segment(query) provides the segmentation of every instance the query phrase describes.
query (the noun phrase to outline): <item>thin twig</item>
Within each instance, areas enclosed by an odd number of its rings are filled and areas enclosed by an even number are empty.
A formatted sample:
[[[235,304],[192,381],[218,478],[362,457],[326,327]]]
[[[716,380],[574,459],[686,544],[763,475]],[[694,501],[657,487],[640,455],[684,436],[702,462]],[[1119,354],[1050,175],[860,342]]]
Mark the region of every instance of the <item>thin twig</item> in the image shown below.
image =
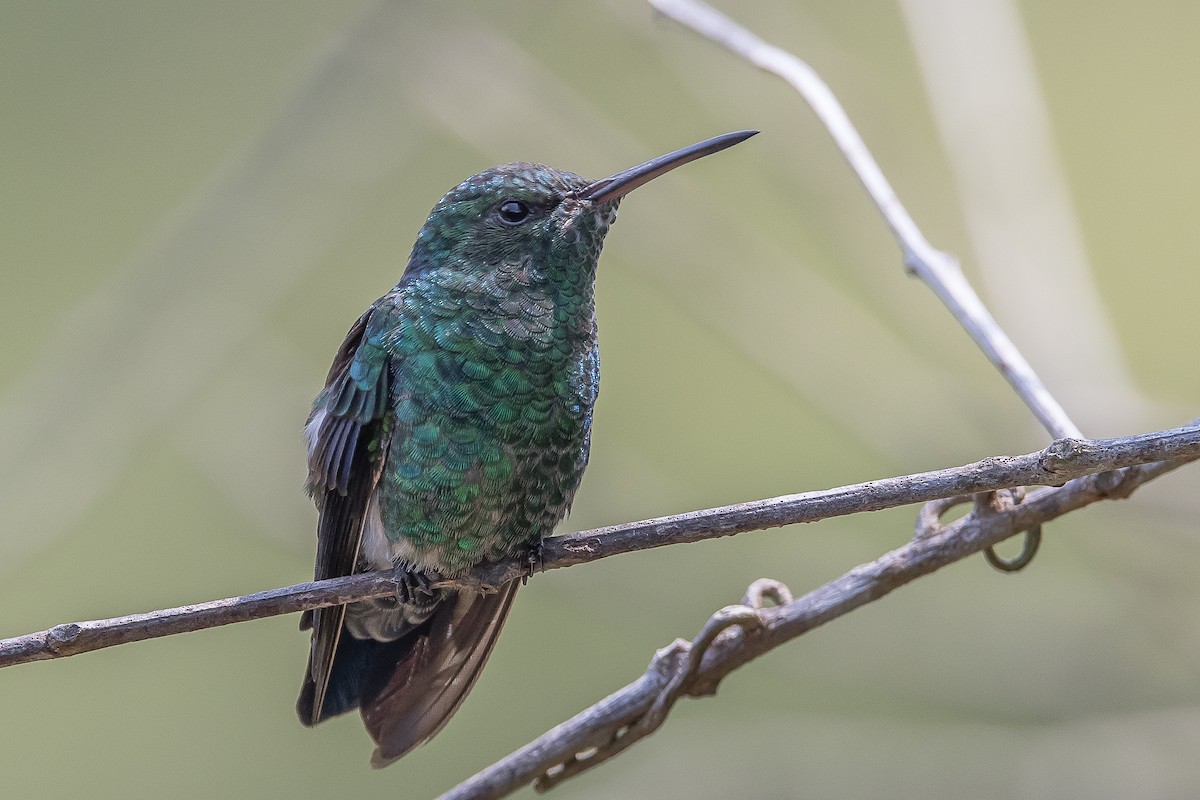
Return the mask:
[[[910,216],[830,88],[808,64],[792,54],[771,45],[699,0],[649,0],[658,10],[735,53],[756,66],[783,78],[799,92],[818,116],[879,209],[902,250],[906,269],[921,278],[936,294],[1054,438],[1083,436],[992,316],[964,276],[954,255],[933,248]],[[1029,563],[1038,549],[1041,531],[1029,531],[1019,557],[1007,562],[989,549],[986,554],[990,564],[1004,571],[1017,571]]]
[[[699,697],[714,695],[721,680],[738,667],[813,629],[884,596],[900,586],[996,544],[1023,531],[1100,500],[1128,497],[1136,487],[1187,462],[1183,458],[1085,476],[1058,488],[1043,489],[1030,494],[1023,503],[982,514],[974,512],[935,533],[915,536],[910,542],[789,603],[787,588],[771,581],[770,592],[785,603],[775,608],[761,608],[761,581],[752,586],[743,605],[718,610],[694,642],[678,640],[657,652],[645,675],[442,795],[438,800],[496,800],[530,783],[543,790],[604,761],[661,725],[673,700],[680,695]]]
[[[301,611],[307,609],[390,595],[396,592],[395,576],[388,572],[372,572],[314,582],[308,582],[247,595],[101,620],[60,624],[41,632],[0,640],[0,667],[69,656],[128,643]]]
[[[937,295],[1008,382],[1054,439],[1084,437],[1047,389],[1007,335],[1000,328],[963,275],[955,257],[930,245],[903,205],[831,89],[805,61],[765,41],[706,4],[693,0],[648,0],[658,11],[726,48],[757,67],[785,79],[806,100],[826,128],[878,208],[902,250],[906,269],[921,278]]]
[[[649,548],[698,541],[757,530],[925,502],[941,498],[1029,485],[1056,485],[1084,475],[1161,460],[1200,458],[1200,419],[1181,428],[1105,440],[1061,440],[1040,451],[1014,457],[1000,456],[954,468],[884,479],[827,490],[778,497],[546,538],[542,570],[558,569]],[[104,620],[61,624],[50,629],[0,641],[0,667],[68,656],[126,643],[390,594],[396,591],[392,574],[384,571],[302,584],[244,596]],[[439,583],[485,590],[521,576],[527,568],[527,561],[516,560],[483,567],[463,578]]]

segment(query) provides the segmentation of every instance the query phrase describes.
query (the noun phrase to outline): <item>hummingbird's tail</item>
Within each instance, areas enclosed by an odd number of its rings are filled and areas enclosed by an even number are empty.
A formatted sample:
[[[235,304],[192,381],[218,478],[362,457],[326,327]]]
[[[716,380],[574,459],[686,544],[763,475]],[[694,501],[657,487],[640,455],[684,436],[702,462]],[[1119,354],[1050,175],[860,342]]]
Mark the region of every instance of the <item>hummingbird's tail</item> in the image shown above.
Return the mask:
[[[371,761],[373,767],[385,767],[439,732],[463,701],[477,679],[492,650],[520,583],[514,580],[494,594],[485,595],[469,591],[445,591],[427,619],[391,642],[355,638],[343,629],[320,715],[313,716],[315,686],[311,676],[306,676],[297,706],[298,715],[307,724],[359,707],[367,729],[377,745]]]

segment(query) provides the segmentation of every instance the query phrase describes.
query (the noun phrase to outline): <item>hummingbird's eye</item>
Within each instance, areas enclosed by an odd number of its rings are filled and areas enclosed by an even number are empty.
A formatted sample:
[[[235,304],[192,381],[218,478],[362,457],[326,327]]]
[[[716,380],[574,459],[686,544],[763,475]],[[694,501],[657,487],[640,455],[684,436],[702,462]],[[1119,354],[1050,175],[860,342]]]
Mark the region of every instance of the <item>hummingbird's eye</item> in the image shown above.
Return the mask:
[[[530,216],[531,212],[530,207],[524,202],[514,199],[509,199],[502,202],[497,209],[497,213],[502,223],[513,226],[521,224]]]

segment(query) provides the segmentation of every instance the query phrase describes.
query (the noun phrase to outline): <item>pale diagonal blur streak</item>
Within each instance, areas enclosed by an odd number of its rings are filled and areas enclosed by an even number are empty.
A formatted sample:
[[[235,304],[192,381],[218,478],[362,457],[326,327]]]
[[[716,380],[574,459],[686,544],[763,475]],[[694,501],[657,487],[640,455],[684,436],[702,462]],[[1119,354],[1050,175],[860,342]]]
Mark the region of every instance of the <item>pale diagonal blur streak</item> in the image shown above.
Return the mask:
[[[972,260],[997,318],[1048,381],[1050,389],[1091,436],[1102,436],[1152,423],[1146,400],[1134,385],[1093,278],[1066,179],[1054,148],[1052,127],[1019,11],[1010,0],[902,0],[901,6],[935,118],[955,179],[975,256]]]

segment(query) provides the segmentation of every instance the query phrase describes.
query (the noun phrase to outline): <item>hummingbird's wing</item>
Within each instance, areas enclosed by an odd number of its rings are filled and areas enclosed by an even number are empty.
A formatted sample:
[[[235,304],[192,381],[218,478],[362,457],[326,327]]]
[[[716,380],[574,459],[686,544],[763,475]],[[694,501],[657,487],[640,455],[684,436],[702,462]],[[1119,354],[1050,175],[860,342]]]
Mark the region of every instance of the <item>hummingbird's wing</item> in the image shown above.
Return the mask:
[[[385,447],[382,421],[388,405],[388,354],[381,342],[390,309],[377,302],[351,327],[332,364],[324,391],[318,396],[306,428],[309,447],[309,487],[319,511],[315,580],[351,575],[357,566],[367,505],[379,479]],[[301,618],[301,628],[313,627],[309,665],[298,708],[302,722],[312,725],[320,721],[346,609],[344,605],[314,610]]]

